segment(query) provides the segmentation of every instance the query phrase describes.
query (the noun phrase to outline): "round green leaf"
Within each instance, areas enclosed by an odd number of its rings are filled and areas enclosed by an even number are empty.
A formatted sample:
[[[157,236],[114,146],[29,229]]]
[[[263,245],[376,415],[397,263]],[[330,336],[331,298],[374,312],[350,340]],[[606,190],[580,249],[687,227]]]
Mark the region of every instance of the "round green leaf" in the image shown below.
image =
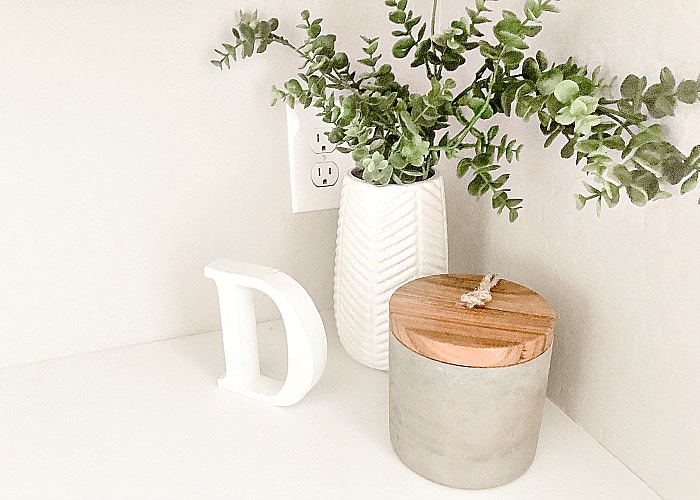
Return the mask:
[[[579,92],[579,87],[577,83],[571,80],[566,79],[560,82],[554,89],[553,93],[556,98],[560,103],[565,104],[569,102],[575,98]]]
[[[698,98],[698,94],[700,91],[698,84],[695,80],[683,80],[678,86],[676,94],[678,99],[682,102],[689,104],[693,104]]]
[[[410,37],[405,37],[400,39],[393,45],[392,50],[392,55],[397,58],[402,58],[406,57],[411,49],[415,45],[415,41]]]
[[[549,95],[553,93],[555,89],[563,80],[563,73],[559,70],[551,70],[544,73],[540,77],[537,82],[537,88],[541,94],[545,95]]]
[[[642,190],[634,186],[627,186],[627,193],[632,203],[638,206],[643,206],[647,203],[648,199],[646,193]]]
[[[391,21],[396,24],[402,24],[404,23],[406,19],[406,15],[405,11],[399,10],[395,10],[390,13],[389,16],[390,21]]]

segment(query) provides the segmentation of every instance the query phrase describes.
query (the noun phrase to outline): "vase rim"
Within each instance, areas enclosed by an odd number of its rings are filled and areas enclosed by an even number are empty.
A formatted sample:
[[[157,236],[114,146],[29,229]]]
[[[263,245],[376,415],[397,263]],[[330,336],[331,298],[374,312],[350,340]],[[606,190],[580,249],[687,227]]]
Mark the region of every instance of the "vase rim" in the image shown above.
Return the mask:
[[[439,171],[433,168],[431,170],[432,174],[428,178],[411,183],[403,184],[398,184],[392,183],[384,185],[378,185],[370,183],[355,175],[355,172],[360,172],[359,168],[356,167],[349,170],[347,170],[345,175],[349,180],[369,186],[379,188],[391,188],[392,186],[395,188],[403,188],[407,186],[416,186],[426,182],[439,180],[442,177]]]

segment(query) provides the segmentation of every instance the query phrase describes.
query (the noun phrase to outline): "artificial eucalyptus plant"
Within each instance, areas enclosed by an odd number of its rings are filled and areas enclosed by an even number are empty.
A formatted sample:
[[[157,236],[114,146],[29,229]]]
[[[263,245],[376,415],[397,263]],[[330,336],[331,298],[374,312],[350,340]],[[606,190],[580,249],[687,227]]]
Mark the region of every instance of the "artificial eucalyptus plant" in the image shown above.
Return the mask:
[[[508,212],[510,221],[516,220],[523,199],[511,197],[507,184],[509,173],[499,173],[503,165],[518,159],[523,146],[487,121],[496,114],[538,119],[546,148],[558,142],[563,158],[575,157],[590,181],[583,183],[588,193],[576,195],[578,209],[595,200],[597,207],[618,205],[622,189],[636,206],[671,196],[666,187],[679,184],[681,194],[696,188],[700,169],[700,144],[686,156],[663,137],[663,129],[655,120],[674,114],[677,102],[692,104],[700,100],[700,77],[677,82],[669,68],[661,69],[659,82],[650,85],[646,77],[627,75],[613,93],[613,81],[601,80],[598,69],[592,71],[570,59],[563,63],[551,63],[542,51],[528,56],[528,40],[542,31],[541,16],[558,11],[552,0],[525,0],[522,15],[504,9],[499,20],[493,22],[486,0],[475,0],[473,8],[466,8],[466,16],[451,22],[448,28],[436,32],[436,0],[428,23],[408,8],[408,0],[385,0],[389,21],[395,25],[392,55],[424,70],[431,90],[420,94],[398,81],[390,63],[380,63],[379,39],[362,36],[364,55],[356,70],[346,53],[336,49],[337,35],[322,33],[322,19],[312,19],[307,9],[300,13],[304,40],[298,45],[278,33],[278,19],[258,20],[257,13],[243,13],[233,30],[233,44],[223,44],[213,64],[222,69],[240,56],[247,58],[277,43],[291,49],[302,61],[298,74],[280,88],[272,87],[272,103],[318,107],[321,119],[334,126],[328,138],[341,151],[351,154],[365,180],[375,184],[408,183],[426,179],[441,157],[458,158],[457,176],[469,176],[468,192],[478,198],[490,192],[493,209]],[[464,75],[466,61],[478,61],[474,75]],[[468,77],[468,83],[458,86],[457,81]],[[488,26],[493,36],[485,36]]]

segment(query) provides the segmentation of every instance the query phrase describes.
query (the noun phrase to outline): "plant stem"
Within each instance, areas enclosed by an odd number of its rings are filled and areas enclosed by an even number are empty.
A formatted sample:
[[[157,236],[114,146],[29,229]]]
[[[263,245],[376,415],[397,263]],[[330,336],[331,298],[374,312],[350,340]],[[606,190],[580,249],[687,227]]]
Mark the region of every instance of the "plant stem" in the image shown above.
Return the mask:
[[[453,139],[453,144],[458,145],[463,140],[490,105],[490,101],[492,96],[493,88],[496,78],[496,71],[499,66],[494,64],[494,69],[492,72],[487,85],[487,94],[484,103],[465,126]],[[503,47],[497,59],[501,57],[505,51],[505,47]]]
[[[339,90],[349,90],[357,93],[359,85],[355,82],[351,80],[352,84],[348,83],[345,79],[341,78],[336,72],[336,76],[326,73],[325,77],[329,79]],[[302,58],[309,62],[313,63],[313,59],[290,42],[285,38],[278,35],[272,34],[271,37],[273,41],[291,49]]]
[[[626,120],[625,121],[623,116],[613,110],[610,109],[603,106],[599,106],[598,109],[602,115],[607,116],[622,126],[631,136],[635,135],[633,130],[630,127]]]
[[[464,96],[468,94],[473,88],[473,84],[467,87],[460,92],[452,101],[453,105],[457,105],[458,101]],[[474,82],[479,80],[487,68],[486,63],[475,73]]]
[[[432,37],[435,33],[436,14],[437,10],[438,0],[433,0],[433,4],[431,20],[431,35]]]

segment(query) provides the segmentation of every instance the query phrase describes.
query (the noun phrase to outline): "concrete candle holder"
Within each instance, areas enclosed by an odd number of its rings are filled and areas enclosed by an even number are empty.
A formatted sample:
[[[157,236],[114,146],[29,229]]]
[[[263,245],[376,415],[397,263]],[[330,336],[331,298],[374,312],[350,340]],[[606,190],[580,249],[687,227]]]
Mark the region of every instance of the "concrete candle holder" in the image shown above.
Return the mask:
[[[398,456],[409,468],[435,482],[458,488],[475,489],[494,487],[514,480],[528,469],[535,457],[547,383],[555,318],[553,310],[545,300],[534,292],[518,284],[501,279],[490,291],[492,299],[481,307],[468,308],[460,299],[461,295],[478,285],[482,277],[475,275],[437,275],[411,281],[397,290],[390,299],[389,394],[389,425],[392,444]]]

